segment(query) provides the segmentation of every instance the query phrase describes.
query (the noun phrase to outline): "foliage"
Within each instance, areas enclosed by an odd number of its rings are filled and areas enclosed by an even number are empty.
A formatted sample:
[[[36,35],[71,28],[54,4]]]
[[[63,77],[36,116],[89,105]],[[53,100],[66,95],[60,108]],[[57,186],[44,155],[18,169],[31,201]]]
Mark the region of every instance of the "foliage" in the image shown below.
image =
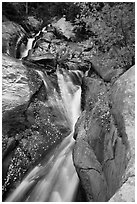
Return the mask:
[[[84,33],[83,37],[87,37],[87,38],[91,37],[97,52],[99,55],[108,52],[110,59],[114,58],[118,63],[120,67],[128,68],[134,64],[135,48],[134,50],[135,44],[135,3],[118,3],[114,2],[110,3],[93,3],[89,2],[81,3],[76,3],[80,8],[80,13],[76,19],[76,32],[78,33],[82,32]]]
[[[26,14],[27,7],[27,3],[22,2],[18,3],[20,2],[3,2],[2,5],[2,14],[6,16],[9,20],[17,22],[19,21],[20,22],[23,20]]]

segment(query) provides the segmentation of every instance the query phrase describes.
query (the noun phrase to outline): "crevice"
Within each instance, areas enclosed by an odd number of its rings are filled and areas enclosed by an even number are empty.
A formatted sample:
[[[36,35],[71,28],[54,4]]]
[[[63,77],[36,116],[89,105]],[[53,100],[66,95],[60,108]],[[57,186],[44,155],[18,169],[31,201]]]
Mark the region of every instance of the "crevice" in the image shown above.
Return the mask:
[[[102,172],[92,167],[90,168],[80,168],[80,172],[82,170],[87,171],[91,170],[95,171],[100,174],[102,174]]]
[[[122,183],[122,185],[127,182],[129,178],[131,178],[135,177],[135,174],[131,175],[130,175],[125,178]]]

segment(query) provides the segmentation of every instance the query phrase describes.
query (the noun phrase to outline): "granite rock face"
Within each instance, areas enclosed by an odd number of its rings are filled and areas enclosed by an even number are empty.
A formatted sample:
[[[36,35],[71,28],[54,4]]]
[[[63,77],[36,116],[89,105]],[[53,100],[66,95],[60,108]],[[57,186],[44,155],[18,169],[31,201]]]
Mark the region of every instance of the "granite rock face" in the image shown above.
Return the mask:
[[[131,183],[129,180],[133,179],[134,173],[133,174],[134,162],[134,66],[119,78],[108,91],[103,81],[96,78],[85,78],[83,84],[83,90],[85,98],[83,104],[84,110],[76,125],[75,133],[74,137],[76,141],[73,153],[74,164],[84,190],[88,201],[104,202],[109,200],[122,185],[123,193],[125,195],[125,190],[129,187],[124,185]],[[120,200],[117,194],[114,199]],[[130,201],[135,200],[132,197]],[[132,196],[135,193],[131,192]]]
[[[25,66],[22,65],[21,61],[13,59],[13,58],[6,56],[3,55],[2,62],[3,66],[2,70],[3,74],[2,86],[2,90],[3,98],[2,96],[3,108],[3,112],[17,107],[18,106],[23,104],[29,100],[31,94],[30,89],[28,85],[27,71],[25,67]]]
[[[115,120],[117,124],[117,126],[121,132],[123,138],[128,141],[129,148],[129,155],[130,159],[124,175],[123,178],[123,184],[122,186],[110,200],[110,202],[134,202],[135,200],[135,66],[131,68],[115,82],[112,88],[111,98],[112,104],[112,112],[115,118]]]
[[[19,41],[23,38],[26,34],[25,30],[20,26],[22,25],[19,25],[16,23],[9,21],[7,21],[2,23],[2,53],[5,53],[13,57],[16,57],[16,52]]]
[[[91,60],[92,63],[92,67],[95,72],[106,82],[108,82],[115,81],[122,73],[123,75],[124,70],[123,69],[119,67],[120,68],[115,68],[117,67],[117,63],[116,60],[112,59],[108,59],[110,58],[106,55],[107,56],[100,56],[102,57],[96,56],[98,57],[94,56],[93,56]]]

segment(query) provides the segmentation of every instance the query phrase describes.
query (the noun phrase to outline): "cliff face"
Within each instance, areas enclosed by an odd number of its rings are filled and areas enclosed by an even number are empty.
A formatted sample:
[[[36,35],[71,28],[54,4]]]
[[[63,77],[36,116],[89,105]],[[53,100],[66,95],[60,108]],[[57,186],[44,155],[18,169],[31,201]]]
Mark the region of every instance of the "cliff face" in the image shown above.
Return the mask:
[[[108,92],[104,83],[104,82],[99,79],[92,78],[85,78],[84,81],[83,87],[85,87],[85,107],[83,112],[76,125],[75,135],[76,141],[73,153],[74,164],[87,197],[87,201],[108,201],[120,187],[120,189],[112,200],[114,201],[118,201],[122,199],[125,201],[134,200],[134,189],[133,185],[134,181],[134,114],[134,87],[135,83],[134,72],[135,67],[133,67],[122,75],[112,86]],[[124,190],[129,188],[130,184],[132,190],[130,199],[123,195],[127,192]],[[122,194],[123,198],[119,198]]]
[[[128,141],[128,148],[127,155],[126,155],[129,161],[126,169],[122,179],[123,183],[122,186],[110,200],[110,202],[134,202],[135,200],[135,66],[134,66],[118,79],[115,83],[112,88],[111,98],[112,104],[112,113],[114,116],[117,126],[121,132],[123,138]]]

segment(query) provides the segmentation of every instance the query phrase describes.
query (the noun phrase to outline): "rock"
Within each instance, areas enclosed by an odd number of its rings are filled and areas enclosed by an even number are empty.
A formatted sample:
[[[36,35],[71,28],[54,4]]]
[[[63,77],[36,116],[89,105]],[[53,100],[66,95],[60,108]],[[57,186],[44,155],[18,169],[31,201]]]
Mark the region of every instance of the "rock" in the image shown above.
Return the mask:
[[[42,55],[34,56],[36,55],[32,53],[32,56],[29,51],[29,57],[28,55],[27,59],[23,59],[23,64],[27,66],[33,68],[31,69],[43,70],[47,71],[49,74],[49,72],[52,73],[56,71],[57,62],[53,54],[49,53],[47,53]]]
[[[3,70],[2,91],[2,109],[3,115],[2,120],[3,130],[3,146],[2,144],[3,150],[3,172],[8,172],[9,165],[18,145],[19,141],[21,137],[16,138],[15,135],[19,132],[21,132],[30,126],[30,122],[26,120],[24,113],[31,97],[36,91],[40,85],[41,81],[39,78],[38,74],[33,70],[27,70],[27,69],[20,61],[10,57],[6,56],[3,55],[3,59],[2,63],[3,65],[2,72]],[[34,87],[34,83],[33,82],[35,77],[36,78],[35,85],[35,89]],[[5,182],[6,173],[5,173],[3,177]],[[13,138],[12,143],[9,143],[11,139],[12,138]]]
[[[28,84],[28,79],[26,75],[27,71],[25,67],[22,65],[21,61],[12,59],[14,58],[7,57],[3,55],[3,62],[2,60],[3,66],[2,70],[3,74],[3,78],[2,83],[3,81],[2,88],[3,88],[2,92],[3,96],[2,97],[3,109],[3,113],[8,110],[14,109],[16,107],[25,103],[29,101],[31,93]]]
[[[122,107],[124,107],[122,101],[126,99],[125,97],[123,88],[126,88],[128,93],[133,93],[134,89],[133,84],[134,84],[132,76],[133,72],[131,70],[130,73],[126,73],[120,77],[118,81],[113,85],[111,94],[112,106],[112,112],[110,109],[109,95],[108,95],[106,87],[104,83],[101,79],[97,78],[84,78],[82,87],[83,108],[84,110],[77,123],[75,128],[75,132],[74,137],[76,141],[73,152],[73,159],[76,170],[80,179],[81,184],[86,194],[87,201],[94,202],[105,202],[109,200],[116,192],[120,188],[127,177],[128,173],[129,166],[135,162],[130,159],[130,151],[129,144],[132,140],[131,147],[132,149],[132,143],[134,143],[134,133],[132,130],[133,126],[129,132],[128,128],[127,130],[130,134],[125,133],[125,125],[127,118],[129,118],[128,122],[133,125],[133,115],[129,116],[128,114],[126,118],[121,116]],[[134,102],[134,98],[131,97],[131,104],[125,103],[127,109],[126,113],[130,114],[133,107]],[[123,82],[126,78],[127,82],[127,87],[125,87],[125,82]],[[130,104],[132,107],[130,110]]]
[[[28,32],[33,31],[34,32],[35,31],[39,31],[40,28],[42,24],[42,21],[37,20],[34,16],[27,16],[29,17],[25,17],[27,18],[21,22],[23,23],[21,23],[24,29]]]
[[[66,20],[64,17],[62,18],[55,23],[52,23],[52,26],[56,28],[57,32],[61,34],[59,35],[61,35],[67,38],[68,39],[75,38],[75,34],[73,32],[73,28],[72,24],[68,21],[66,21]]]
[[[122,180],[123,180],[123,184],[122,186],[110,200],[110,202],[134,202],[135,200],[135,66],[133,66],[120,77],[114,84],[112,88],[111,96],[112,106],[112,112],[114,116],[115,120],[116,123],[120,133],[121,133],[121,137],[123,137],[123,142],[127,141],[128,143],[127,153],[129,154],[129,162]]]
[[[40,61],[41,60],[45,60],[45,61],[49,59],[50,60],[54,59],[55,58],[53,54],[49,53],[47,53],[45,54],[36,56],[32,55],[29,57],[29,61],[30,60],[34,62]]]
[[[15,60],[14,58],[8,57],[3,55],[3,59],[2,63],[3,65],[2,72],[3,70],[2,91],[2,104],[3,122],[2,120],[3,128],[3,137],[4,135],[3,142],[3,150],[5,150],[5,146],[8,142],[8,138],[15,136],[15,135],[19,130],[23,130],[24,129],[30,125],[28,121],[27,122],[24,114],[24,110],[25,111],[31,98],[39,88],[41,84],[41,80],[38,75],[34,70],[30,70],[25,67],[19,60]]]
[[[45,32],[47,33],[43,33],[42,38],[42,39],[46,40],[50,42],[55,39],[55,34],[54,36],[53,32]]]
[[[109,124],[110,116],[105,86],[101,80],[96,79],[84,78],[85,96],[85,108],[84,106],[85,111],[83,112],[76,125],[75,134],[76,142],[73,153],[74,163],[75,166],[81,181],[81,183],[86,193],[87,201],[104,201],[104,202],[108,200],[107,191],[107,185],[105,177],[103,172],[102,165],[104,158],[103,154],[104,150],[102,145],[104,142],[107,131],[109,128]]]
[[[5,200],[8,194],[16,188],[17,184],[21,182],[27,171],[31,169],[39,163],[40,163],[42,158],[46,159],[51,151],[69,134],[70,134],[70,130],[68,122],[62,113],[54,103],[52,103],[55,99],[55,81],[57,80],[52,77],[45,76],[46,83],[48,88],[46,88],[42,82],[42,80],[34,69],[27,67],[21,63],[21,61],[3,55],[3,115],[2,120],[3,130],[2,143],[3,153],[3,200]]]
[[[16,57],[16,50],[19,42],[23,37],[26,33],[25,31],[20,25],[10,21],[7,21],[2,23],[2,53],[5,53],[13,57]]]
[[[132,175],[132,176],[128,178],[128,179],[122,186],[109,201],[110,202],[135,202],[135,175]]]
[[[124,73],[123,69],[119,68],[116,68],[117,65],[115,59],[109,59],[109,57],[107,56],[100,56],[102,57],[97,56],[93,56],[90,60],[92,64],[92,68],[104,81],[109,82],[116,80],[120,75]]]
[[[44,33],[40,32],[42,33],[38,36],[36,36],[34,43],[33,49],[37,50],[35,49],[40,48],[41,48],[43,52],[42,52],[43,54],[45,50],[49,50],[50,46],[50,45],[52,41],[55,37],[53,33],[49,32]]]
[[[2,95],[3,105],[3,113],[8,110],[10,110],[16,108],[16,107],[24,104],[29,101],[30,97],[36,92],[41,84],[42,81],[36,72],[32,69],[27,69],[22,63],[22,62],[13,58],[9,57],[3,55],[2,61],[3,67],[2,69],[3,73],[3,78],[2,83],[3,81],[2,88],[3,89],[2,91],[3,97]]]
[[[37,43],[34,43],[34,47],[32,48],[36,51],[34,52],[39,54],[36,55],[41,55],[47,52],[48,50],[49,52],[49,46],[50,48],[51,41],[49,41],[44,39],[40,39],[35,42]]]
[[[45,34],[41,34],[40,38],[39,36],[37,37],[36,38],[33,44],[33,48],[29,54],[31,57],[37,57],[46,56],[51,52],[50,49],[52,40],[54,37],[55,36],[51,33],[43,33]]]
[[[65,66],[70,70],[79,70],[83,72],[84,73],[89,70],[91,66],[90,63],[85,61],[86,62],[76,59],[74,60],[69,60],[65,62],[64,63]],[[63,64],[63,61],[62,62]]]

